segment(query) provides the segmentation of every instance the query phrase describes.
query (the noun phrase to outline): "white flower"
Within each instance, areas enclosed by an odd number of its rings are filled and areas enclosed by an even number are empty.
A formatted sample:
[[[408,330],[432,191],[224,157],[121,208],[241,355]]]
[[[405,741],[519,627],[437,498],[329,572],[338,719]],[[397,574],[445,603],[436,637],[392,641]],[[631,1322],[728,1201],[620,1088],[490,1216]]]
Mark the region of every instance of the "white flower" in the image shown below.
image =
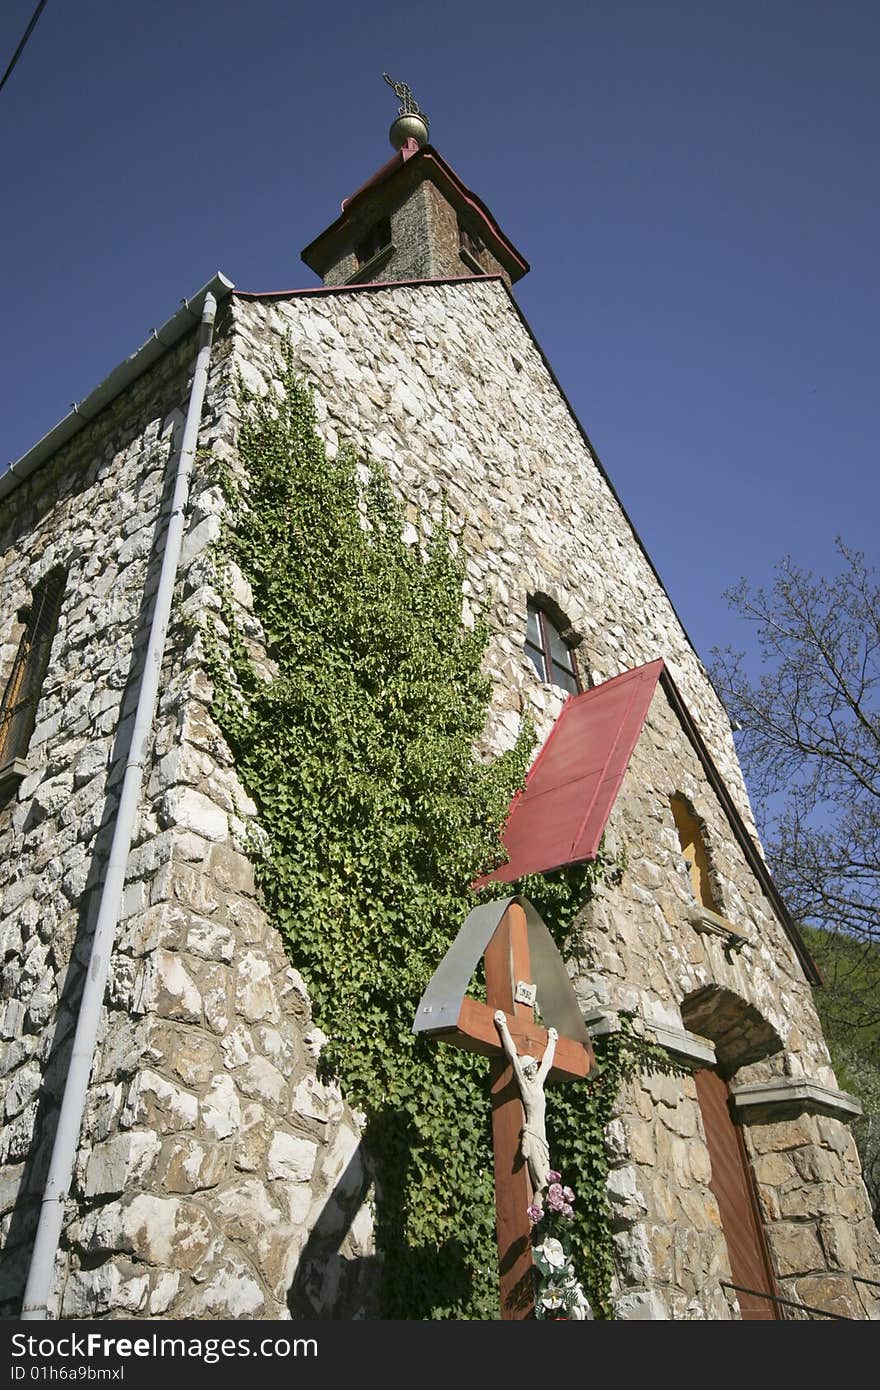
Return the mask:
[[[554,1311],[563,1306],[565,1301],[564,1296],[561,1290],[553,1286],[549,1286],[542,1294],[541,1301],[544,1308],[550,1311]]]
[[[547,1264],[554,1268],[562,1268],[566,1263],[567,1258],[566,1253],[560,1241],[552,1237],[546,1237],[542,1245],[536,1247],[535,1253],[543,1257]]]

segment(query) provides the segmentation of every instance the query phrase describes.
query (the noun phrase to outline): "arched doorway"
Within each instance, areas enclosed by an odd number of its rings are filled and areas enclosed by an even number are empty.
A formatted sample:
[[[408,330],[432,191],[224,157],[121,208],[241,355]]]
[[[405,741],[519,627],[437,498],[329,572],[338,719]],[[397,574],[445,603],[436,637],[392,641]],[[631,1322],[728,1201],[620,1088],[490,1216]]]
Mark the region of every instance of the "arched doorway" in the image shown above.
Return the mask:
[[[730,1262],[732,1281],[738,1288],[737,1296],[743,1320],[778,1320],[781,1316],[780,1307],[771,1300],[778,1292],[764,1234],[755,1187],[741,1129],[732,1118],[728,1084],[715,1069],[704,1068],[696,1071],[694,1076],[711,1164],[710,1186],[717,1201]]]
[[[732,1283],[736,1286],[742,1320],[780,1320],[783,1316],[781,1306],[772,1300],[779,1293],[762,1222],[758,1196],[741,1127],[734,1118],[727,1079],[739,1067],[780,1050],[782,1043],[776,1031],[754,1008],[727,989],[710,985],[684,1000],[681,1014],[688,1028],[715,1042],[718,1067],[696,1069],[694,1077],[711,1165],[710,1187],[717,1201],[731,1269]]]

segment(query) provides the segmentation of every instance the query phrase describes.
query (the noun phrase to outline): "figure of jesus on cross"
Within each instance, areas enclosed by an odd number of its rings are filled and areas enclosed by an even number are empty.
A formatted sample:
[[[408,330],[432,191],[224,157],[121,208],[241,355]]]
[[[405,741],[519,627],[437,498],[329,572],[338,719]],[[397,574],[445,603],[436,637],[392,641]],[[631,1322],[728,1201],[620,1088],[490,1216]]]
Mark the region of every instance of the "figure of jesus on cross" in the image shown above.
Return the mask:
[[[595,1060],[565,968],[544,924],[525,899],[511,899],[505,904],[488,904],[473,912],[435,974],[419,1005],[414,1030],[491,1058],[490,1072],[497,1231],[502,1319],[522,1319],[534,1316],[534,1271],[529,1210],[545,1191],[551,1166],[546,1129],[545,1082],[587,1078]],[[529,939],[530,930],[541,955],[550,994],[567,1017],[570,1037],[553,1026],[545,1029],[534,1017],[535,994]],[[466,995],[464,991],[481,952],[485,957],[486,1003]],[[482,913],[489,926],[484,929],[474,920]]]
[[[558,1031],[552,1027],[548,1029],[548,1041],[541,1062],[530,1056],[521,1057],[517,1054],[504,1011],[498,1009],[493,1017],[500,1034],[504,1051],[512,1067],[518,1084],[525,1117],[520,1146],[522,1156],[527,1165],[532,1187],[532,1201],[536,1202],[547,1185],[550,1168],[550,1154],[546,1131],[546,1100],[544,1084],[550,1072],[555,1054]]]

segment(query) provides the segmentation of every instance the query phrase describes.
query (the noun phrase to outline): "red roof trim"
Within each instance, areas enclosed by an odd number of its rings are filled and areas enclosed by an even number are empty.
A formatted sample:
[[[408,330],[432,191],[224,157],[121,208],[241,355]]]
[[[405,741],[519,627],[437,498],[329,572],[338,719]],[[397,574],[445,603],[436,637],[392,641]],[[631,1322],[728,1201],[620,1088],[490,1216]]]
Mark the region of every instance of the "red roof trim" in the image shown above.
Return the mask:
[[[234,297],[246,300],[290,298],[311,295],[325,295],[338,293],[369,292],[386,289],[417,287],[449,284],[454,285],[469,284],[475,282],[498,281],[507,291],[507,286],[502,276],[498,273],[481,275],[467,274],[452,276],[394,281],[371,281],[359,284],[320,285],[301,288],[259,292],[238,290],[233,291]]]
[[[664,664],[662,659],[625,672],[582,694],[569,698],[527,776],[525,788],[513,798],[503,837],[510,861],[474,883],[476,888],[492,881],[511,882],[528,874],[547,872],[565,865],[594,858],[644,722]]]
[[[503,243],[506,248],[526,273],[530,268],[529,264],[517,251],[500,228],[484,203],[466,187],[452,168],[432,147],[425,147],[423,152],[426,158],[432,162],[450,179],[466,202],[477,214],[497,239]]]
[[[582,820],[573,844],[574,862],[595,857],[612,808],[645,721],[652,696],[664,664],[662,659],[616,677],[600,686],[605,700],[611,695],[611,689],[625,701],[616,731],[613,727],[602,781],[597,784],[593,799]],[[582,698],[587,699],[595,692],[587,691]]]
[[[342,201],[341,208],[343,212],[366,190],[379,184],[389,177],[397,168],[418,152],[419,147],[415,139],[410,139],[378,170],[350,196]]]

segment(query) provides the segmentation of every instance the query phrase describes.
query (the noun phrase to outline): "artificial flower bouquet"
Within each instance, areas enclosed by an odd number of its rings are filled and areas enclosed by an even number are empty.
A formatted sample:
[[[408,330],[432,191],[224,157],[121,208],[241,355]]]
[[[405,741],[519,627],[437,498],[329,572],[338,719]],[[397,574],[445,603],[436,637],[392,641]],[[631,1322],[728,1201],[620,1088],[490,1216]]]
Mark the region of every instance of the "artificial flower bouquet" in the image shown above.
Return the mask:
[[[547,1185],[528,1209],[532,1230],[532,1250],[536,1273],[535,1313],[538,1319],[590,1319],[592,1315],[583,1289],[576,1275],[570,1251],[570,1228],[574,1213],[574,1193],[570,1187],[563,1185],[561,1173],[551,1170],[547,1175]]]

